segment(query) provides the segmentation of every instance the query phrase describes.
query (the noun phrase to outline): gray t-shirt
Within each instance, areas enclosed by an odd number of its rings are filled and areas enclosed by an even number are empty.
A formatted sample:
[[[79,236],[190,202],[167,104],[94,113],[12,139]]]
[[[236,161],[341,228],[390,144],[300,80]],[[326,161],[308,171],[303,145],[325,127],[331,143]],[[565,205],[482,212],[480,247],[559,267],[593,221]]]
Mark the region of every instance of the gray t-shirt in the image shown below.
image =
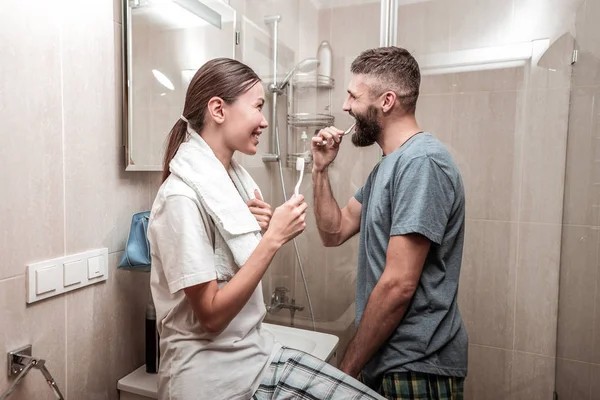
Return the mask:
[[[449,152],[441,142],[428,133],[421,133],[411,138],[401,147],[387,156],[374,168],[363,187],[354,196],[362,205],[358,267],[356,306],[356,325],[360,322],[370,295],[385,269],[387,248],[391,236],[418,233],[428,238],[432,243],[425,262],[418,286],[400,324],[363,370],[363,376],[369,384],[375,386],[386,372],[410,371],[447,376],[465,377],[467,372],[468,338],[457,303],[459,278],[463,248],[465,213],[464,189],[460,173]]]

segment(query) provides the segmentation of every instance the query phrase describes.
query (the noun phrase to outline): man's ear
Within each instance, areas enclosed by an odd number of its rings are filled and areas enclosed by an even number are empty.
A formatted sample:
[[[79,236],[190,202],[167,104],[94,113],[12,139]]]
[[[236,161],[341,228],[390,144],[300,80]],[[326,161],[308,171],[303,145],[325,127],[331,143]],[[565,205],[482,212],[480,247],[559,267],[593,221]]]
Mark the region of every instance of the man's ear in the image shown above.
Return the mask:
[[[397,96],[395,92],[391,91],[387,91],[389,92],[385,92],[382,96],[382,104],[381,102],[382,110],[385,114],[386,113],[390,111],[394,108],[395,105],[397,100]]]
[[[224,101],[219,97],[214,97],[209,100],[207,108],[208,112],[208,116],[212,119],[218,124],[222,124],[224,121]]]

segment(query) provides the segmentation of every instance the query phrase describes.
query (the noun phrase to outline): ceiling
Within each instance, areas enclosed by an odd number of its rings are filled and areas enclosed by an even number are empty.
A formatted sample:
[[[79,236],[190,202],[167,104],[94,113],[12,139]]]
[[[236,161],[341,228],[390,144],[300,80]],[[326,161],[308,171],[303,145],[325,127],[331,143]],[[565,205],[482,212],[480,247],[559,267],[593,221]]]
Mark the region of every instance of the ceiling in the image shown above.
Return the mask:
[[[380,3],[380,0],[310,0],[318,9],[322,9],[344,7],[368,4]],[[398,6],[409,4],[422,2],[430,0],[398,0]]]

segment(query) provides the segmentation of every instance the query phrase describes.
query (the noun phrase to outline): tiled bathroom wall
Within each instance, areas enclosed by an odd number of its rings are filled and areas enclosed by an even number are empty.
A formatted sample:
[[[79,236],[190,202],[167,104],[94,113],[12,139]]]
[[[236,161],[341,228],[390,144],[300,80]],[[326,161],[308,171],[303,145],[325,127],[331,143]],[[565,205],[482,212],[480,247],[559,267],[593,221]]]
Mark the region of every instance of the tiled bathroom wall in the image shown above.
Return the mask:
[[[0,16],[0,117],[2,121],[0,154],[2,198],[0,210],[2,225],[0,245],[0,351],[4,353],[27,344],[33,344],[33,355],[44,359],[64,395],[71,399],[117,399],[116,380],[143,364],[144,328],[144,313],[149,294],[148,287],[149,275],[117,271],[133,213],[149,209],[157,187],[158,173],[125,173],[121,123],[121,26],[120,1],[28,1],[10,0],[4,3]],[[109,247],[109,281],[29,305],[25,303],[25,264],[100,247]],[[53,395],[39,372],[32,370],[10,400],[53,399]],[[0,365],[0,392],[9,387],[4,360]]]
[[[580,1],[516,1],[435,0],[400,3],[398,14],[398,45],[409,49],[418,59],[427,54],[474,49],[513,43],[533,41],[533,58],[528,65],[516,68],[424,76],[417,116],[423,128],[432,132],[449,147],[462,171],[467,193],[467,230],[459,301],[470,336],[470,375],[467,381],[467,399],[545,399],[553,394],[555,377],[559,279],[561,252],[562,219],[571,73],[570,65],[576,14]],[[317,320],[331,322],[339,318],[353,303],[357,247],[356,238],[338,249],[323,249],[310,211],[307,231],[298,241]],[[351,62],[363,49],[379,46],[379,5],[376,1],[342,7],[318,9],[318,36],[312,45],[315,50],[321,40],[328,40],[332,45],[336,86],[332,94],[332,109],[338,126],[345,127],[351,120],[341,111]],[[349,143],[345,143],[331,172],[334,194],[342,206],[362,183],[380,156],[376,148],[357,150]],[[297,303],[306,304],[303,285],[291,249],[272,265],[266,297],[276,285],[288,286],[294,278]],[[301,12],[298,18],[281,24],[285,45],[292,49],[308,48],[306,36],[301,34],[299,44],[286,33],[305,24]],[[256,166],[269,172],[254,171],[271,184],[273,204],[280,189],[275,168]],[[267,11],[285,13],[298,7],[293,0],[269,5]],[[310,198],[312,193],[310,180],[306,180],[301,191]],[[286,171],[286,183],[291,189],[295,176],[294,172]],[[265,11],[252,7],[258,26]],[[295,54],[293,64],[309,54]],[[307,308],[300,315],[308,318]]]
[[[600,343],[598,336],[600,326],[599,301],[599,285],[600,281],[598,252],[600,248],[598,209],[600,205],[599,187],[600,177],[599,161],[600,111],[599,105],[600,93],[600,33],[597,22],[600,15],[600,0],[588,0],[582,2],[577,12],[576,29],[576,47],[578,51],[578,59],[573,69],[566,171],[561,257],[556,382],[559,399],[576,400],[589,400],[600,398]]]
[[[496,2],[459,0],[451,2],[433,1],[401,6],[399,13],[399,45],[409,49],[417,55],[472,49],[548,38],[552,48],[546,52],[543,42],[534,42],[533,59],[526,67],[425,76],[422,85],[422,95],[417,109],[422,128],[433,131],[451,150],[460,168],[465,182],[467,201],[467,227],[459,296],[460,307],[470,337],[469,370],[465,398],[482,399],[551,399],[554,388],[562,207],[570,85],[570,63],[573,41],[559,39],[562,34],[574,30],[574,2]]]
[[[554,388],[561,232],[571,70],[572,36],[561,37],[564,33],[573,32],[576,2],[499,2],[456,0],[423,2],[399,7],[399,45],[411,50],[417,55],[472,49],[534,40],[532,61],[525,67],[424,76],[418,116],[423,128],[434,132],[451,150],[461,170],[465,182],[467,201],[467,226],[459,300],[470,341],[466,399],[551,399]],[[550,49],[546,52],[546,44],[535,39],[549,38]]]

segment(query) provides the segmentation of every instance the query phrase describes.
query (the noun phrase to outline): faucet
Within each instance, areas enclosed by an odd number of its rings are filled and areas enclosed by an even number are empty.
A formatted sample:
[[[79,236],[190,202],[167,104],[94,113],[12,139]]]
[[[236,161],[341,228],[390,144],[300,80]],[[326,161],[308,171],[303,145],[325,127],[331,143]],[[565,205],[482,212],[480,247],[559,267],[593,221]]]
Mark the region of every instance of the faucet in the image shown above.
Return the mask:
[[[291,298],[291,303],[288,296],[289,289],[282,287],[277,287],[273,293],[271,297],[271,301],[270,305],[266,305],[267,311],[270,313],[275,313],[283,309],[289,309],[292,317],[292,319],[297,311],[302,311],[305,307],[301,305],[296,305],[295,298]]]

